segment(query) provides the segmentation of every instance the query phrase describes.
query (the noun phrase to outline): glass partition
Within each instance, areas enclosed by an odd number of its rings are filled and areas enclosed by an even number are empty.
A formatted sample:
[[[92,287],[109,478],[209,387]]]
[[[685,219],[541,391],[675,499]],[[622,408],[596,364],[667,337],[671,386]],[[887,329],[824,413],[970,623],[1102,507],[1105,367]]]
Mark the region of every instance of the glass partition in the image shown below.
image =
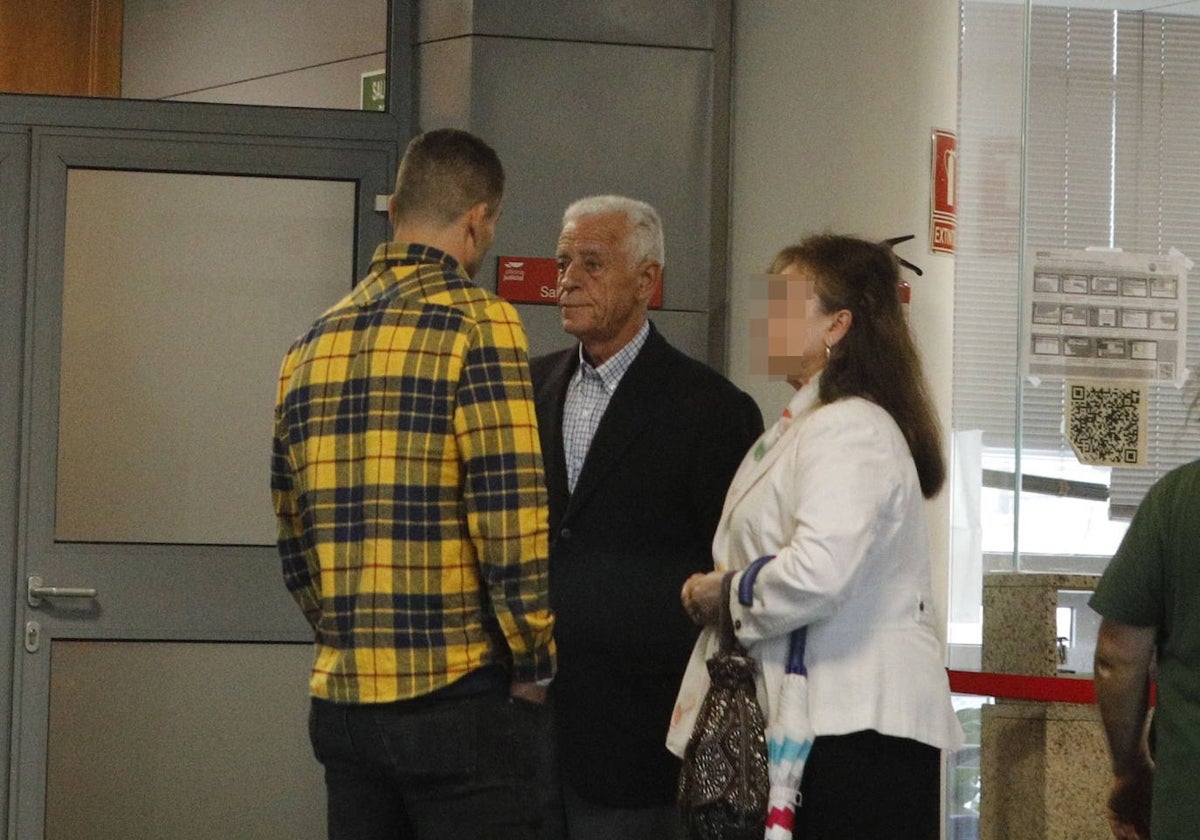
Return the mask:
[[[955,511],[958,617],[967,625],[982,571],[1099,573],[1113,554],[1142,495],[1163,473],[1200,455],[1200,426],[1191,407],[1197,390],[1189,376],[1200,364],[1200,321],[1193,314],[1200,292],[1190,258],[1200,253],[1200,17],[1075,4],[966,1],[962,4],[959,225],[955,294],[954,437],[959,502]],[[1187,4],[1162,11],[1187,11]]]
[[[977,694],[954,698],[968,733],[968,747],[951,757],[948,791],[949,836],[957,838],[1108,836],[1102,805],[1110,783],[1108,751],[1096,707],[1088,694],[1099,617],[1086,605],[1092,588],[1118,546],[1146,490],[1168,471],[1200,456],[1200,418],[1192,372],[1200,369],[1200,287],[1192,261],[1200,251],[1200,3],[1153,4],[1112,0],[962,0],[961,12],[958,210],[955,299],[950,617],[951,668],[969,671]],[[994,703],[977,692],[994,690]]]

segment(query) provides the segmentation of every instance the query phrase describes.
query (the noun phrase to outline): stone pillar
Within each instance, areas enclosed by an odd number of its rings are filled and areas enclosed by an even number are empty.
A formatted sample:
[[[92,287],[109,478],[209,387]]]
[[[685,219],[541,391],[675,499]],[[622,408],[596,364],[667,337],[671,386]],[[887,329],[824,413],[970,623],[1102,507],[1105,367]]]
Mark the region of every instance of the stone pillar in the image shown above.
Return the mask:
[[[1111,836],[1103,811],[1109,783],[1109,757],[1096,705],[999,699],[982,710],[981,760],[980,840],[1037,840],[1106,840]],[[982,664],[984,671],[1040,676],[1059,676],[1056,618],[1060,590],[1093,590],[1098,577],[1087,575],[1006,573],[985,575],[983,589],[983,631]]]

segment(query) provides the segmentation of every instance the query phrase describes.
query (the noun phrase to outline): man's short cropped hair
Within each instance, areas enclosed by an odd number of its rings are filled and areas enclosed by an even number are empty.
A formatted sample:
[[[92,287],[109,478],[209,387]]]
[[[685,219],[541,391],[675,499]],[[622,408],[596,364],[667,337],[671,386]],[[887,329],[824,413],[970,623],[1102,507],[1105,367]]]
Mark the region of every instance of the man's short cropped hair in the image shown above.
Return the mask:
[[[476,204],[485,203],[491,216],[497,212],[503,193],[505,177],[503,167],[495,151],[482,140],[471,133],[455,129],[437,129],[416,136],[409,143],[399,167],[392,205],[397,221],[403,223],[421,223],[449,226]]]

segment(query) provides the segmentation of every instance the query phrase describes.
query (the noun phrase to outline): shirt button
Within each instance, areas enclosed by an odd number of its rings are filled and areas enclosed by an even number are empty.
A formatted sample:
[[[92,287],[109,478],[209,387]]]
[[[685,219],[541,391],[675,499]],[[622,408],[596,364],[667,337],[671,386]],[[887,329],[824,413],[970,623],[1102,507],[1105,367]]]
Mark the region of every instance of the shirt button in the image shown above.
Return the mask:
[[[560,538],[568,541],[571,537],[571,528],[563,528],[560,532]]]
[[[733,624],[735,630],[740,630],[742,626],[742,624],[740,620],[735,620]]]

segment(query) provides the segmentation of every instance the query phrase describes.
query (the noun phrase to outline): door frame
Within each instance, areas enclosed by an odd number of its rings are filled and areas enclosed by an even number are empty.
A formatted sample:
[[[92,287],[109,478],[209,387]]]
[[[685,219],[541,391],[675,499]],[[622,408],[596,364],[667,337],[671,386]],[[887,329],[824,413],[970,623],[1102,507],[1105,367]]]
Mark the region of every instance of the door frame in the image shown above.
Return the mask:
[[[26,237],[30,133],[26,130],[0,128],[0,385],[5,395],[0,401],[0,492],[0,568],[7,571],[0,575],[0,736],[0,753],[12,757],[12,703],[14,688],[14,643],[16,632],[18,533],[21,464],[20,423],[24,389],[23,370],[26,258]],[[0,777],[0,816],[6,813],[10,783],[18,771],[14,763]],[[7,820],[0,819],[0,830],[6,830]]]

